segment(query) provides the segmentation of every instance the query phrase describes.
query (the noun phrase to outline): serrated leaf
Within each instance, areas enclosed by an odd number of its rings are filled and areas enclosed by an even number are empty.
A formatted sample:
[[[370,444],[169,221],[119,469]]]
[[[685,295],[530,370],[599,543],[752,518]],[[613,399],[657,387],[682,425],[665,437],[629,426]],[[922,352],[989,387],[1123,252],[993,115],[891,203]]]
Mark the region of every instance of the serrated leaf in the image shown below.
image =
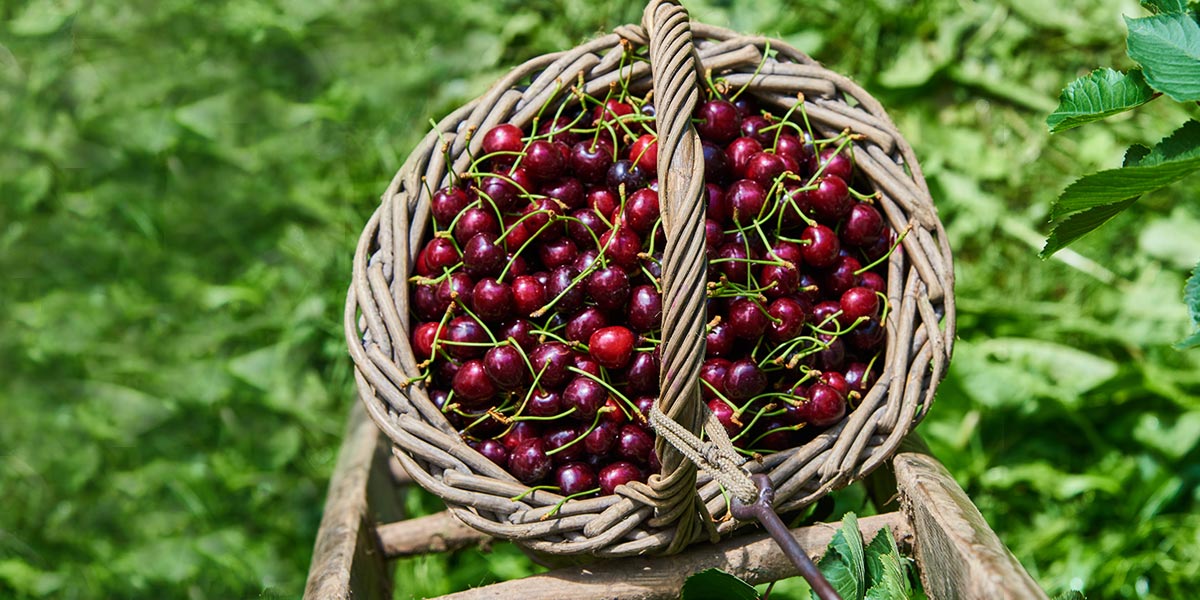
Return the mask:
[[[1200,263],[1198,263],[1194,269],[1185,286],[1184,296],[1184,300],[1194,325],[1200,329]],[[1200,330],[1177,344],[1178,349],[1188,349],[1200,346]]]
[[[1128,55],[1143,66],[1146,82],[1153,88],[1180,102],[1200,100],[1200,26],[1188,13],[1162,14],[1150,17],[1135,19],[1126,18],[1128,30],[1127,45]]]
[[[1115,203],[1098,206],[1072,215],[1053,226],[1044,246],[1039,255],[1043,258],[1047,258],[1068,245],[1099,227],[1133,204],[1141,195]]]
[[[756,600],[760,597],[754,587],[737,577],[719,569],[709,569],[694,574],[685,581],[681,591],[681,600]]]
[[[1154,98],[1154,90],[1147,85],[1140,70],[1133,70],[1127,74],[1104,67],[1070,83],[1061,93],[1058,107],[1046,120],[1052,134],[1060,132],[1131,109],[1146,103]]]
[[[842,525],[834,535],[829,544],[825,555],[817,565],[843,599],[853,598],[858,599],[863,597],[866,591],[866,574],[863,542],[855,513],[849,512],[843,517]]]
[[[1140,144],[1134,144],[1127,149],[1123,161],[1122,166],[1126,167],[1135,165],[1147,156],[1150,152],[1150,148]]]
[[[898,551],[889,528],[882,528],[865,548],[865,559],[867,574],[867,587],[872,587],[881,581],[884,576],[884,566],[881,561],[881,557]]]
[[[818,568],[838,594],[843,600],[850,599],[857,599],[863,597],[859,593],[859,587],[863,584],[862,579],[853,574],[846,558],[842,557],[838,552],[830,548],[817,564]],[[811,597],[815,600],[820,600],[814,591]]]
[[[1141,0],[1140,3],[1144,8],[1155,14],[1170,14],[1183,13],[1187,12],[1186,0]]]
[[[911,595],[911,588],[897,552],[879,556],[882,567],[882,576],[879,582],[870,588],[865,595],[865,600],[908,600]]]
[[[1125,161],[1128,166],[1088,175],[1071,184],[1054,203],[1051,212],[1051,219],[1055,224],[1040,255],[1045,258],[1108,221],[1133,203],[1142,195],[1174,183],[1200,169],[1200,121],[1189,121],[1147,152],[1142,147],[1134,146],[1127,153]]]

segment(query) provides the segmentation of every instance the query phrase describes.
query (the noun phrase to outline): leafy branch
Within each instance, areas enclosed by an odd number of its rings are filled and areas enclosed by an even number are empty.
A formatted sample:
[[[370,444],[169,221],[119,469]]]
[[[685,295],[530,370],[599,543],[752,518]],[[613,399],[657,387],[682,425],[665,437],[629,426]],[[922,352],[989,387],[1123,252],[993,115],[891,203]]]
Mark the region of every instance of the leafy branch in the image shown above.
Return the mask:
[[[1061,93],[1059,106],[1046,120],[1052,134],[1064,131],[1139,107],[1163,95],[1178,102],[1200,102],[1200,22],[1185,0],[1142,0],[1141,5],[1154,14],[1141,18],[1125,18],[1127,29],[1127,53],[1139,66],[1125,73],[1104,67],[1072,82]],[[1099,227],[1135,203],[1141,196],[1173,184],[1200,170],[1200,121],[1190,120],[1151,149],[1137,144],[1128,149],[1121,167],[1084,176],[1067,187],[1053,204],[1051,211],[1051,231],[1040,254],[1046,258]],[[1199,263],[1185,287],[1185,297],[1194,325],[1200,329],[1200,267]],[[1200,330],[1178,345],[1180,349],[1200,346]]]

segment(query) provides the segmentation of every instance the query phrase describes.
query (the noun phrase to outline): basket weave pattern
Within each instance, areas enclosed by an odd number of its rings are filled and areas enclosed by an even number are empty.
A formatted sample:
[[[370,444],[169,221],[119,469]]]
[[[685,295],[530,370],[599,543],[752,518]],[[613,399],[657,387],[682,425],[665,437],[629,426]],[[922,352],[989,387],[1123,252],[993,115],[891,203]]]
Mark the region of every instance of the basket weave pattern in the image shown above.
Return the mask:
[[[447,116],[423,139],[389,185],[358,242],[345,312],[345,329],[360,397],[371,416],[396,445],[394,454],[418,483],[443,499],[458,519],[491,536],[516,540],[539,553],[614,556],[675,551],[696,540],[733,530],[739,523],[727,517],[727,503],[719,486],[659,440],[663,469],[646,484],[622,485],[614,495],[565,502],[557,493],[530,489],[467,445],[419,385],[405,384],[419,373],[409,340],[408,279],[431,220],[429,191],[446,185],[480,153],[482,132],[504,122],[526,128],[548,100],[561,97],[573,83],[586,95],[603,97],[611,84],[626,80],[633,94],[654,90],[660,134],[660,187],[668,244],[664,264],[663,390],[658,407],[667,415],[699,434],[704,414],[695,377],[703,360],[703,336],[696,342],[695,331],[703,322],[703,247],[687,241],[703,223],[702,204],[696,199],[703,183],[703,162],[689,118],[699,95],[694,74],[708,71],[782,113],[796,103],[799,93],[816,136],[831,137],[846,129],[861,135],[852,143],[856,167],[880,193],[877,206],[895,231],[908,233],[888,264],[887,348],[877,382],[843,421],[802,446],[747,463],[749,471],[767,473],[775,483],[778,510],[799,508],[861,477],[886,461],[928,410],[951,355],[955,326],[951,254],[915,156],[879,103],[858,86],[783,43],[689,21],[679,6],[655,1],[647,11],[644,27],[629,25],[569,51],[537,57],[513,70],[482,96]],[[650,46],[650,62],[622,60],[629,47]]]

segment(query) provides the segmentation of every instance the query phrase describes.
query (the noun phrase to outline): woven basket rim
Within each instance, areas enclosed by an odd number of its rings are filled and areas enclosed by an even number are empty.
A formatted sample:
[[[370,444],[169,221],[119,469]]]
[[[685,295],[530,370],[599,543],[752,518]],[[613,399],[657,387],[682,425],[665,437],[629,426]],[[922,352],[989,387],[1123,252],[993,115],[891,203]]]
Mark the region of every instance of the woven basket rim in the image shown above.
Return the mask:
[[[653,502],[631,485],[610,496],[565,502],[550,516],[563,497],[543,490],[533,491],[466,445],[419,387],[403,385],[416,369],[408,336],[408,266],[415,258],[429,218],[428,187],[440,188],[447,176],[446,156],[454,173],[467,154],[478,152],[479,136],[468,142],[469,133],[503,122],[525,123],[560,79],[572,80],[586,70],[585,83],[598,85],[620,75],[614,67],[623,43],[647,44],[647,29],[637,25],[623,25],[611,33],[566,51],[538,56],[512,70],[484,94],[448,115],[422,140],[393,179],[358,241],[344,324],[359,394],[372,418],[396,445],[394,453],[417,482],[443,499],[456,517],[491,536],[513,539],[541,553],[616,556],[664,551],[675,536],[675,526],[657,526]],[[866,137],[854,147],[856,161],[882,196],[879,206],[894,230],[912,227],[902,247],[889,261],[888,296],[894,309],[888,318],[885,367],[874,387],[842,422],[803,445],[748,464],[749,470],[768,472],[776,483],[780,511],[796,509],[860,478],[885,462],[928,410],[953,349],[955,322],[951,252],[915,155],[878,102],[848,78],[828,70],[786,43],[691,21],[696,53],[704,66],[744,84],[766,106],[779,106],[803,92],[806,111],[818,130],[833,131],[848,127]],[[718,521],[725,513],[725,501],[718,486],[701,475],[697,492],[709,513]],[[731,531],[738,523],[727,519],[716,526],[721,533]],[[766,47],[778,53],[775,59],[761,57]],[[534,75],[523,92],[516,87]],[[762,61],[761,73],[750,76]]]

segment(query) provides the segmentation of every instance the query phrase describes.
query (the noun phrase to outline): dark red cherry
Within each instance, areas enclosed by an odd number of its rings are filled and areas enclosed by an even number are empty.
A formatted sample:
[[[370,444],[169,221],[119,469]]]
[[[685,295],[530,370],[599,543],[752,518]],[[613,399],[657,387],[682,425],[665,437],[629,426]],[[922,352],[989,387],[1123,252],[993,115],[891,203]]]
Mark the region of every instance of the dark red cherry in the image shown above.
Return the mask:
[[[582,441],[574,442],[584,434],[577,425],[556,425],[547,429],[542,437],[547,454],[551,456],[553,463],[559,465],[584,459],[584,449]]]
[[[823,225],[808,226],[801,234],[802,246],[802,253],[806,264],[821,268],[833,266],[837,262],[840,249],[840,245],[836,232]]]
[[[616,453],[623,458],[640,463],[645,463],[653,451],[654,445],[654,438],[647,430],[640,426],[632,423],[628,423],[621,426],[618,435]]]
[[[821,280],[822,289],[828,294],[835,297],[852,287],[859,281],[856,273],[861,267],[860,261],[851,256],[842,256],[836,262],[833,269],[826,273]]]
[[[518,206],[521,198],[533,192],[532,181],[524,168],[518,167],[511,169],[506,173],[486,176],[480,180],[477,193],[485,200],[490,202],[498,211],[511,211]]]
[[[597,425],[584,439],[583,444],[587,453],[599,457],[607,456],[615,448],[619,429],[619,424],[608,420],[601,420]],[[616,413],[621,414],[619,409]]]
[[[626,376],[629,390],[636,394],[652,394],[657,392],[659,388],[659,363],[653,352],[636,352],[627,370]]]
[[[572,353],[563,343],[552,341],[540,345],[533,349],[529,356],[535,376],[540,372],[542,376],[537,380],[540,385],[551,388],[556,388],[566,383],[574,375],[568,370],[572,363]]]
[[[490,277],[481,280],[476,283],[473,290],[473,303],[475,312],[482,320],[490,322],[501,322],[510,317],[513,307],[513,294],[509,285]]]
[[[711,328],[706,335],[706,355],[712,357],[722,357],[731,355],[733,348],[735,337],[729,325],[724,320]]]
[[[730,303],[728,318],[728,322],[732,332],[736,337],[753,340],[760,337],[765,333],[769,321],[763,309],[755,301],[744,298],[739,298]]]
[[[492,154],[501,152],[510,153],[520,153],[524,147],[522,130],[515,125],[506,123],[493,127],[485,133],[482,143],[483,153]],[[513,157],[509,157],[507,162],[511,162]]]
[[[499,236],[500,230],[498,220],[493,212],[476,207],[465,210],[455,225],[453,233],[456,241],[463,246],[476,235],[485,233]]]
[[[481,356],[486,349],[483,345],[490,341],[484,328],[472,318],[465,316],[453,318],[445,327],[445,345],[448,352],[453,357],[462,359]]]
[[[628,160],[617,160],[610,167],[606,175],[606,183],[610,188],[618,189],[624,184],[625,194],[628,195],[645,186],[648,180],[647,173]]]
[[[488,405],[496,393],[496,387],[486,371],[482,360],[467,360],[454,376],[452,384],[454,396],[465,408],[482,408]]]
[[[850,392],[850,387],[845,377],[841,373],[834,371],[828,371],[821,374],[818,381],[835,389],[844,396]]]
[[[863,287],[853,287],[846,290],[841,296],[840,307],[846,321],[852,323],[860,318],[868,318],[877,316],[880,309],[879,299],[874,291]]]
[[[620,203],[620,200],[616,192],[606,187],[595,187],[588,191],[587,200],[588,207],[611,222]]]
[[[723,100],[712,100],[703,104],[698,108],[696,116],[700,121],[695,125],[698,132],[701,137],[717,143],[726,143],[739,135],[741,126],[741,118],[733,104]]]
[[[841,230],[841,238],[845,245],[857,247],[866,247],[875,243],[879,238],[883,230],[883,220],[877,209],[870,205],[862,203],[854,203]]]
[[[859,275],[857,285],[878,293],[887,294],[887,286],[883,277],[877,273],[871,272],[866,272]]]
[[[727,243],[720,246],[717,251],[717,256],[719,260],[719,269],[730,282],[745,286],[749,279],[750,267],[749,258],[744,245],[735,243]]]
[[[441,324],[437,322],[428,322],[419,324],[414,330],[412,336],[412,346],[415,354],[418,359],[426,359],[431,357],[433,352],[433,345],[435,341],[438,330]]]
[[[763,187],[758,183],[749,179],[743,179],[730,184],[726,194],[726,202],[731,219],[734,223],[745,226],[750,224],[759,217],[765,205],[766,193]]]
[[[765,287],[763,293],[769,298],[776,298],[796,294],[799,283],[799,271],[792,263],[782,265],[776,264],[763,265],[759,279],[759,284]]]
[[[850,181],[853,174],[853,163],[850,158],[848,148],[839,153],[835,153],[835,148],[828,148],[820,153],[820,162],[824,167],[824,173],[829,174],[836,175],[844,181]]]
[[[608,465],[604,467],[599,471],[598,478],[601,495],[608,495],[613,494],[615,489],[620,486],[643,479],[640,469],[631,463],[624,461],[619,461]]]
[[[596,107],[593,113],[594,122],[597,123],[612,121],[619,119],[624,116],[634,114],[634,107],[630,104],[613,99],[609,99],[603,104]]]
[[[579,276],[579,271],[569,264],[555,268],[551,273],[547,287],[547,294],[555,304],[551,308],[561,314],[569,314],[581,309],[585,296],[583,286],[574,284],[574,280]]]
[[[598,182],[604,179],[614,160],[613,149],[610,143],[601,138],[598,142],[594,143],[590,140],[579,141],[572,147],[569,161],[570,168],[580,180],[590,183]]]
[[[722,358],[709,358],[704,361],[701,368],[700,375],[703,382],[701,386],[702,396],[706,399],[714,398],[718,392],[723,393],[724,379],[728,371],[729,366],[732,364],[729,360]]]
[[[808,191],[809,205],[813,214],[818,220],[828,223],[834,223],[846,216],[851,211],[853,201],[849,194],[849,189],[845,182],[838,176],[827,173],[817,182],[817,188]]]
[[[537,140],[530,143],[525,150],[525,154],[520,165],[525,168],[534,179],[541,180],[553,179],[562,175],[564,164],[563,156],[559,149],[555,147],[553,143],[543,140]]]
[[[609,229],[597,211],[587,207],[578,209],[571,213],[572,218],[567,225],[569,235],[575,242],[578,247],[590,249],[597,247],[599,236]]]
[[[549,300],[545,287],[534,277],[527,274],[514,278],[511,287],[514,311],[521,316],[529,316],[546,304]]]
[[[525,412],[531,416],[544,417],[551,417],[559,415],[566,410],[563,406],[561,394],[556,391],[547,390],[539,388],[533,391],[528,400],[525,406]]]
[[[706,193],[706,218],[720,224],[724,223],[727,218],[727,214],[725,202],[725,191],[721,186],[711,183],[706,183],[705,187]]]
[[[437,321],[441,319],[443,313],[449,305],[449,302],[443,303],[438,296],[438,289],[441,285],[419,285],[414,288],[412,299],[412,303],[415,314],[422,320],[429,321]]]
[[[522,443],[529,440],[539,438],[541,433],[540,428],[537,424],[531,421],[518,421],[512,427],[503,437],[501,441],[505,447],[512,451]]]
[[[725,149],[725,154],[728,160],[732,174],[736,177],[741,178],[747,178],[746,169],[750,162],[751,158],[762,152],[763,148],[761,143],[751,137],[739,137],[731,142]]]
[[[660,327],[662,319],[662,296],[653,285],[641,285],[633,288],[630,298],[629,309],[629,324],[635,331],[646,332]]]
[[[462,260],[464,268],[467,274],[474,278],[486,277],[498,275],[505,265],[507,258],[505,251],[500,245],[496,244],[496,235],[491,233],[479,233],[472,237],[464,247]]]
[[[792,298],[784,297],[773,300],[767,309],[770,316],[775,320],[770,322],[767,334],[770,341],[777,344],[791,340],[800,335],[806,322],[806,315],[803,305]]]
[[[811,163],[812,159],[811,148],[805,145],[801,139],[796,135],[784,133],[780,135],[775,143],[775,152],[779,155],[793,162],[802,170]],[[809,174],[796,170],[797,174],[804,175]]]
[[[440,188],[431,198],[431,212],[436,223],[443,228],[447,227],[469,206],[470,200],[465,190],[455,187]]]
[[[737,401],[747,400],[756,396],[766,389],[767,381],[765,373],[750,359],[742,359],[732,363],[727,372],[724,383],[724,391],[727,398]]]
[[[650,233],[660,216],[660,211],[658,194],[653,190],[645,188],[631,194],[627,200],[623,215],[624,220],[634,231],[643,236]]]
[[[777,179],[785,172],[789,170],[787,165],[779,155],[769,152],[760,152],[751,157],[745,168],[745,177],[758,183],[764,190],[771,189]]]
[[[851,362],[846,368],[844,375],[845,380],[850,391],[857,392],[861,395],[865,395],[870,388],[874,384],[876,377],[876,373],[871,370],[867,363],[859,362]]]
[[[718,398],[713,398],[708,401],[708,408],[723,426],[728,434],[732,437],[738,434],[742,428],[740,421],[736,416],[735,409],[723,400]]]
[[[574,342],[587,343],[593,333],[609,325],[608,320],[602,311],[595,307],[586,307],[570,319],[567,324],[565,336],[567,340]]]
[[[724,182],[729,176],[729,170],[728,161],[725,153],[721,146],[705,140],[702,144],[702,153],[705,169],[705,181],[715,183]]]
[[[515,319],[504,324],[497,333],[497,338],[502,340],[513,339],[521,348],[527,352],[531,351],[537,344],[537,339],[532,335],[533,325],[529,321],[522,319]]]
[[[819,427],[825,427],[838,423],[846,413],[846,404],[844,396],[832,387],[821,383],[817,383],[811,386],[808,391],[808,399],[803,405],[802,409],[808,422]]]
[[[563,237],[556,240],[548,241],[540,245],[538,249],[538,255],[543,265],[548,269],[555,269],[559,267],[572,264],[578,256],[578,248],[573,240],[567,237]]]
[[[562,394],[563,408],[567,410],[574,408],[573,418],[590,422],[600,408],[604,406],[608,397],[608,392],[600,383],[588,377],[578,376],[570,380]]]
[[[743,116],[741,127],[741,132],[742,136],[753,139],[759,143],[761,147],[769,147],[774,143],[776,130],[763,131],[763,129],[772,125],[771,121],[760,115]]]
[[[520,351],[511,345],[493,347],[484,355],[483,364],[485,372],[498,387],[505,390],[512,390],[524,385],[528,377],[528,368]]]
[[[603,254],[611,261],[628,270],[636,268],[639,262],[638,255],[641,251],[641,241],[637,234],[627,227],[618,227],[602,234],[600,241]]]
[[[594,469],[586,463],[580,462],[571,462],[562,465],[555,471],[555,481],[563,496],[574,496],[596,489],[598,485],[598,480]]]
[[[522,482],[528,485],[536,484],[548,474],[552,467],[551,458],[547,455],[542,438],[535,438],[524,441],[512,450],[509,460],[509,471]]]
[[[596,304],[602,309],[611,311],[623,308],[630,295],[630,284],[628,276],[622,268],[614,266],[610,266],[594,270],[588,278],[587,285],[587,293]]]
[[[508,449],[504,447],[501,443],[495,440],[488,439],[486,440],[481,440],[472,444],[472,447],[483,456],[502,468],[507,468],[509,455]]]
[[[563,177],[546,182],[540,188],[541,194],[558,201],[562,204],[565,210],[569,211],[585,207],[586,199],[584,188],[578,179],[571,177]]]
[[[880,324],[878,318],[870,318],[860,323],[851,330],[848,336],[848,340],[851,347],[861,352],[872,352],[881,348],[885,340],[886,334],[883,328]]]
[[[617,369],[624,368],[629,362],[632,357],[635,343],[635,336],[628,328],[620,326],[611,326],[599,330],[592,334],[588,342],[589,353],[601,366],[611,369]]]

